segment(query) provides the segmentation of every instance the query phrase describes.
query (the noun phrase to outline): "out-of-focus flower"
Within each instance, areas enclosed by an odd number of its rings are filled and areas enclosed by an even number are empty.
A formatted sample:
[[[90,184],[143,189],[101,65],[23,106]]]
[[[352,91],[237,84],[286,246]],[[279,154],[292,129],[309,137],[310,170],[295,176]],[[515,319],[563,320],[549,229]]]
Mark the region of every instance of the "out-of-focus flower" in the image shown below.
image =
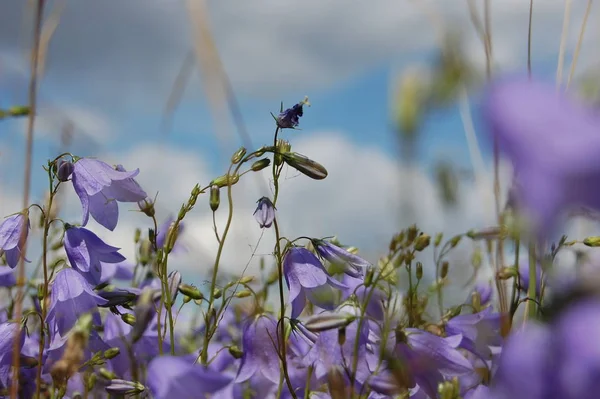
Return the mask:
[[[472,293],[476,293],[479,295],[480,305],[484,307],[490,303],[493,293],[493,289],[491,281],[481,281],[476,283],[473,289]],[[471,301],[471,294],[467,300],[469,304]]]
[[[530,280],[529,279],[529,263],[526,261],[521,261],[518,268],[520,288],[525,292],[528,292],[529,284]],[[540,297],[539,296],[541,292],[542,278],[542,269],[539,263],[536,266],[536,296]],[[546,276],[544,276],[544,280],[547,280]]]
[[[73,186],[82,204],[83,216],[82,225],[86,226],[90,215],[101,225],[112,231],[117,225],[119,212],[117,202],[138,202],[143,200],[148,196],[133,178],[139,174],[139,169],[128,172],[119,164],[115,169],[101,161],[87,158],[83,158],[75,162],[72,177]]]
[[[91,284],[100,284],[102,275],[102,263],[111,263],[115,264],[125,261],[125,257],[118,253],[119,248],[113,247],[105,243],[94,233],[84,228],[76,227],[67,225],[64,240],[64,248],[72,267],[78,270]]]
[[[574,399],[592,397],[600,390],[600,349],[595,338],[600,336],[600,302],[596,299],[586,299],[568,307],[548,325],[541,325],[531,321],[522,329],[516,330],[509,336],[500,356],[497,371],[492,381],[491,391],[493,399],[525,398],[532,399]]]
[[[345,289],[347,286],[334,279],[329,275],[317,257],[311,252],[304,248],[298,247],[293,247],[289,249],[284,258],[283,266],[284,276],[289,289],[289,300],[292,305],[291,317],[296,318],[300,315],[305,306],[307,297],[312,304],[324,309],[331,310],[335,307],[335,299],[331,289]]]
[[[103,298],[95,293],[90,285],[82,275],[72,268],[64,268],[57,273],[51,289],[50,305],[47,317],[48,321],[59,334],[63,336],[73,327],[81,315],[90,311],[95,312],[98,305],[104,305],[107,301]]]
[[[20,328],[19,324],[12,322],[5,322],[0,324],[0,385],[4,387],[8,387],[8,384],[10,375],[10,371],[12,363],[13,347],[15,335]],[[23,328],[20,333],[19,351],[23,347],[25,336],[25,331]]]
[[[597,113],[569,98],[564,92],[556,90],[554,85],[529,81],[525,78],[499,81],[492,85],[485,100],[484,113],[493,136],[497,139],[501,149],[514,163],[517,182],[517,203],[524,208],[537,231],[546,234],[554,228],[558,216],[567,209],[578,204],[600,210],[600,164],[596,161],[600,151],[599,118]]]
[[[16,283],[16,278],[14,272],[10,267],[4,266],[0,266],[0,287],[11,287],[15,285]]]
[[[334,265],[343,267],[344,273],[356,278],[363,276],[366,268],[371,265],[370,263],[358,256],[325,240],[313,240],[313,243],[318,254],[329,262]]]
[[[446,333],[450,336],[462,335],[462,340],[459,347],[477,355],[484,360],[489,360],[492,354],[490,346],[501,346],[500,335],[500,315],[494,312],[492,308],[489,307],[478,313],[459,315],[450,319],[446,325]]]
[[[254,213],[254,217],[261,228],[270,228],[275,218],[275,208],[273,204],[270,199],[266,197],[262,197],[257,201],[258,205]]]
[[[275,384],[279,384],[280,372],[280,363],[278,354],[280,337],[277,326],[277,322],[271,315],[263,314],[258,316],[246,324],[244,328],[242,340],[242,346],[243,354],[237,376],[235,382],[240,383],[248,380],[257,373],[261,373],[266,378]]]
[[[170,217],[158,227],[158,231],[156,235],[156,243],[158,248],[164,248],[167,239],[170,232],[174,225],[175,219],[172,217]],[[180,251],[183,247],[177,239],[184,231],[185,224],[183,222],[179,222],[177,231],[175,234],[175,241],[172,249],[171,247],[171,252],[176,252]]]
[[[30,227],[29,218],[22,213],[6,217],[0,226],[0,247],[4,252],[7,265],[12,268],[16,267],[21,257],[22,248],[21,241],[22,235],[25,240],[28,235]],[[23,229],[27,229],[24,232]],[[30,262],[26,259],[27,262]]]

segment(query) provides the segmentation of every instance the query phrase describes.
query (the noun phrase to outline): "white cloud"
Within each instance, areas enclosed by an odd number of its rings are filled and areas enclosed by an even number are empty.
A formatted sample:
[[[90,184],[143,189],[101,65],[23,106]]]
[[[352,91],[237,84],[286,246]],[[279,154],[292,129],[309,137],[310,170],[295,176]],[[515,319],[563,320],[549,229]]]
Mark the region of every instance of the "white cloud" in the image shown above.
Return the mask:
[[[431,21],[420,5],[424,4],[439,14],[447,25],[460,27],[464,31],[468,56],[480,65],[484,62],[483,48],[471,25],[466,1],[432,0],[381,0],[374,7],[370,2],[337,0],[326,1],[308,0],[300,2],[222,0],[209,3],[209,12],[219,52],[236,90],[258,96],[301,90],[303,95],[307,90],[336,84],[375,65],[382,65],[416,51],[428,51],[437,45]],[[90,0],[68,3],[49,51],[47,77],[63,87],[86,87],[86,91],[100,99],[129,103],[133,100],[156,104],[163,102],[186,54],[192,48],[190,23],[185,1],[162,1],[94,2]],[[491,1],[493,45],[495,60],[501,67],[518,66],[524,69],[526,56],[529,2],[517,0]],[[533,54],[537,59],[557,52],[562,26],[563,0],[547,0],[534,3]],[[1,48],[15,50],[16,37],[24,31],[19,25],[22,2],[11,0],[2,8],[7,22],[0,25]],[[573,2],[569,45],[572,50],[586,2]],[[595,7],[590,18],[590,33],[600,11]],[[87,23],[92,17],[95,23]],[[120,96],[115,99],[116,89]]]

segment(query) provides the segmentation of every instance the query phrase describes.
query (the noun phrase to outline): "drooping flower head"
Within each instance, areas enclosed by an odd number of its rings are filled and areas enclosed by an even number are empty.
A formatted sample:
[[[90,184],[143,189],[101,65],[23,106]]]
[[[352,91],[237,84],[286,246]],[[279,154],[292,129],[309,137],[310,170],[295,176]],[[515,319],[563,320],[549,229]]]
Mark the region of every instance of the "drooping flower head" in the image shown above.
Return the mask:
[[[287,109],[280,113],[276,119],[278,127],[282,129],[287,128],[293,129],[298,126],[299,122],[299,118],[303,116],[303,106],[307,105],[311,106],[306,96],[305,99],[296,104],[292,107]]]
[[[313,240],[313,243],[318,254],[333,265],[341,267],[344,273],[356,278],[364,275],[365,270],[370,264],[370,263],[358,256],[325,240]]]
[[[28,235],[30,227],[28,215],[21,213],[7,217],[0,225],[0,247],[4,252],[8,266],[14,269],[17,265],[21,256],[22,248],[22,238],[26,239]]]
[[[219,391],[230,383],[231,379],[230,377],[190,361],[184,357],[166,356],[162,356],[156,358],[151,361],[148,367],[148,385],[155,399],[166,399],[175,398],[188,399],[209,397],[215,392]]]
[[[80,316],[88,312],[97,313],[97,306],[105,304],[106,300],[94,292],[91,286],[81,274],[72,268],[64,268],[57,273],[51,288],[50,303],[47,319],[51,326],[63,337],[76,323]]]
[[[83,158],[75,162],[72,174],[73,186],[81,202],[83,210],[82,226],[86,226],[90,215],[101,225],[112,231],[117,225],[119,212],[117,202],[137,202],[145,199],[147,195],[133,178],[139,174],[139,169],[128,172],[119,164],[115,169],[101,161],[88,158]]]
[[[270,228],[275,218],[275,208],[273,204],[270,199],[266,197],[262,197],[257,201],[258,205],[254,213],[254,217],[261,228]]]
[[[578,103],[552,85],[520,79],[497,81],[491,88],[484,103],[484,115],[492,134],[498,141],[501,150],[512,160],[516,174],[516,201],[526,212],[537,231],[546,233],[555,226],[557,218],[567,208],[580,205],[600,210],[600,163],[596,160],[600,151],[599,119],[598,114]]]
[[[84,228],[67,225],[66,228],[64,242],[64,247],[71,266],[78,270],[91,284],[100,284],[102,277],[102,263],[108,263],[117,264],[125,261],[125,257],[118,253],[119,248],[113,247],[105,243],[94,233]]]
[[[284,275],[289,291],[289,300],[292,305],[291,317],[296,318],[300,315],[305,306],[307,298],[312,304],[324,309],[331,310],[336,306],[333,289],[343,289],[348,288],[344,284],[332,278],[327,272],[317,257],[307,249],[299,247],[292,247],[285,254],[283,267]]]
[[[261,373],[266,378],[275,384],[279,384],[280,372],[279,354],[278,356],[280,338],[276,320],[271,315],[263,314],[256,317],[246,324],[243,332],[242,343],[243,354],[236,379],[236,382],[240,383],[248,380],[257,373]]]

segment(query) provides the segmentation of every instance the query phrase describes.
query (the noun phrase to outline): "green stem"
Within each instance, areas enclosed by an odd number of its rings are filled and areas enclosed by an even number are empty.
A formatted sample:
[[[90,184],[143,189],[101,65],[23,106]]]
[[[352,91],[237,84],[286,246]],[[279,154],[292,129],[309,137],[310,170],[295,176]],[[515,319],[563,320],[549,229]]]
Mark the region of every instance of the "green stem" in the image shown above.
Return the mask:
[[[528,300],[526,304],[526,318],[528,317],[532,319],[536,316],[536,305],[534,301],[536,299],[537,271],[537,265],[535,248],[535,244],[533,242],[529,244],[529,275],[528,298],[533,300]]]

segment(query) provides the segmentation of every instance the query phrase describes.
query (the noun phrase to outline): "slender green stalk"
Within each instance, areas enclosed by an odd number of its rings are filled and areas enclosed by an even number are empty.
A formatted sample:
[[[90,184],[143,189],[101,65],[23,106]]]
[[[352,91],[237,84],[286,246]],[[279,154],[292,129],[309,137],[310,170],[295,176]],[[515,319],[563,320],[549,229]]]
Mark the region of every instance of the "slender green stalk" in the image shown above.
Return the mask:
[[[528,318],[533,319],[536,314],[536,302],[535,304],[536,297],[537,275],[537,265],[535,247],[535,245],[532,241],[529,245],[529,277],[528,294],[527,292],[528,299],[526,303],[526,308],[525,321]]]
[[[588,19],[591,12],[592,0],[588,0],[586,10],[584,16],[575,50],[571,64],[570,71],[567,81],[566,85],[566,89],[568,89],[574,75],[579,55],[583,40],[585,32]]]
[[[533,0],[530,0],[529,16],[528,31],[528,36],[527,57],[527,65],[528,75],[530,79],[531,77],[532,72],[531,63],[531,56],[532,34],[532,27],[533,5]]]

